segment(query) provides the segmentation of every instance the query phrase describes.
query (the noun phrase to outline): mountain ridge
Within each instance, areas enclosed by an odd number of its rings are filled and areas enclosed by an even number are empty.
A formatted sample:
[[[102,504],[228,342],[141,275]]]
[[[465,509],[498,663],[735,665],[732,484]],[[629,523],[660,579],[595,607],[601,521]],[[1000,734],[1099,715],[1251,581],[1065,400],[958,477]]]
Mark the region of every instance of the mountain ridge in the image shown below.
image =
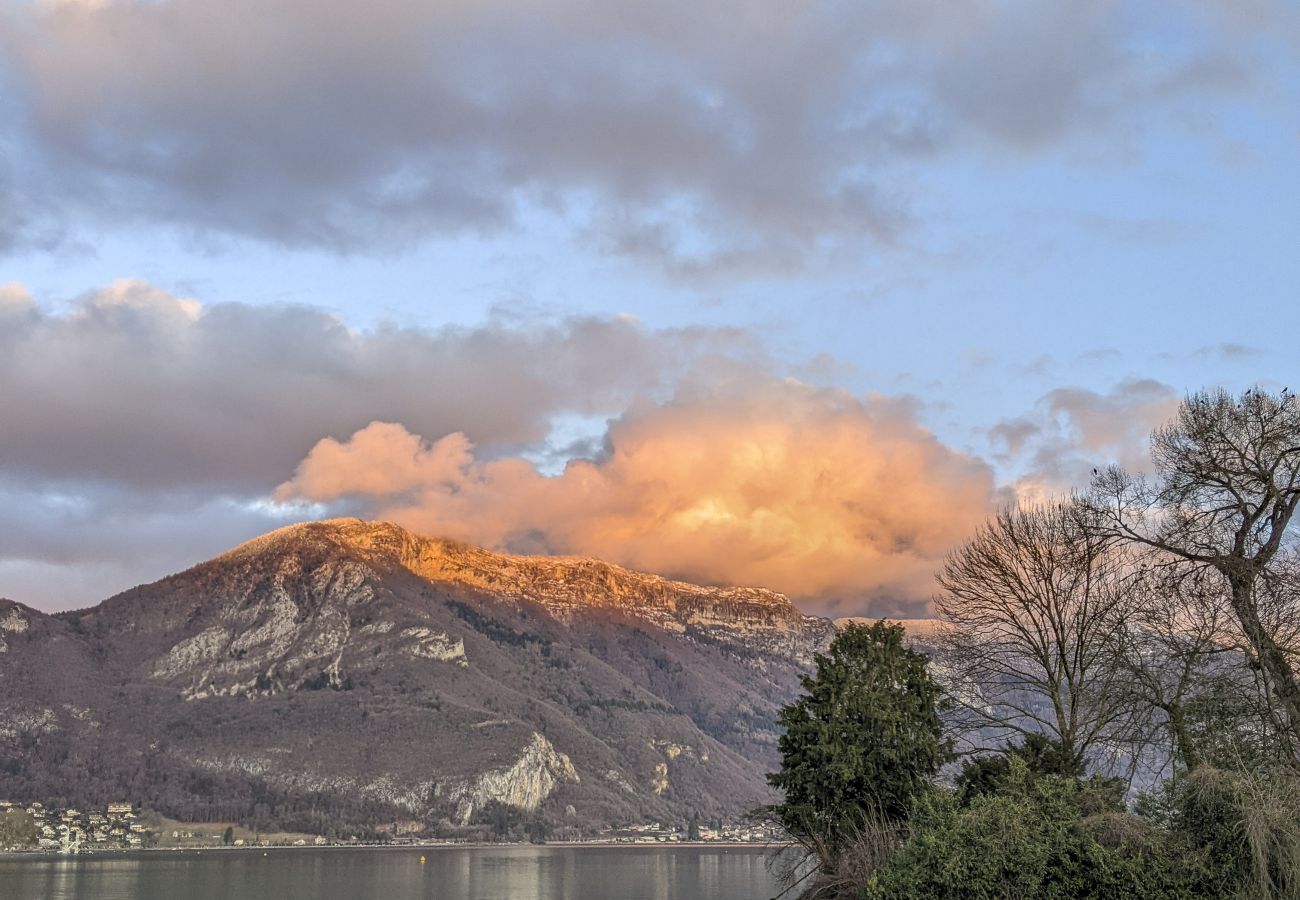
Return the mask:
[[[703,587],[584,558],[516,557],[413,533],[394,525],[343,518],[280,528],[175,575],[119,593],[92,608],[50,616],[14,603],[0,614],[24,619],[24,629],[3,632],[10,649],[0,657],[0,712],[12,725],[0,729],[0,794],[24,799],[56,787],[77,803],[132,790],[165,812],[320,828],[344,821],[357,829],[400,817],[434,830],[470,827],[493,802],[577,831],[653,819],[735,816],[770,797],[762,773],[775,765],[776,711],[798,691],[798,679],[833,633],[832,622],[801,613],[787,597],[764,589]]]
[[[492,590],[510,589],[552,601],[552,609],[564,608],[557,587],[574,585],[560,573],[579,572],[590,585],[608,591],[624,585],[634,589],[624,591],[641,600],[704,597],[768,608],[793,620],[802,615],[786,595],[765,588],[706,586],[632,569],[591,557],[572,555],[524,555],[493,551],[450,539],[421,535],[391,523],[342,518],[287,526],[250,540],[215,558],[210,563],[260,550],[302,534],[304,530],[331,529],[351,547],[360,551],[387,551],[418,575],[432,581],[452,581]],[[501,576],[515,574],[513,582]]]

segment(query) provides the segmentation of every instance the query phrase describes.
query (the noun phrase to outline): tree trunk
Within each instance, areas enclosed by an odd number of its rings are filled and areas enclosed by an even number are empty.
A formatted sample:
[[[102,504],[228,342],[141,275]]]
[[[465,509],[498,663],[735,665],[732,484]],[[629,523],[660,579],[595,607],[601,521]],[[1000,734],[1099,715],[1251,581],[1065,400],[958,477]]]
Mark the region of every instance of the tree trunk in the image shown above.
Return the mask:
[[[1300,685],[1281,648],[1262,625],[1254,601],[1254,578],[1236,577],[1230,574],[1229,579],[1232,595],[1232,606],[1247,638],[1265,675],[1271,681],[1276,696],[1283,707],[1293,758],[1300,758]]]
[[[1200,764],[1199,755],[1187,730],[1185,715],[1182,704],[1178,702],[1168,704],[1164,707],[1168,720],[1168,726],[1174,739],[1176,752],[1188,772],[1192,771]]]

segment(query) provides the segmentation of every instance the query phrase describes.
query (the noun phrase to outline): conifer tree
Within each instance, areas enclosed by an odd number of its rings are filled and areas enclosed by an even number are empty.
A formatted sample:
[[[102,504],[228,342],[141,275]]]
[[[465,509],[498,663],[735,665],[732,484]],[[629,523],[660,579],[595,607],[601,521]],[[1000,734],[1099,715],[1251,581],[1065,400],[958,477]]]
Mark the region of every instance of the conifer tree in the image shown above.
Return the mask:
[[[950,755],[939,714],[941,692],[927,671],[927,657],[904,646],[903,626],[882,621],[868,626],[851,625],[836,636],[826,655],[816,654],[816,675],[803,677],[804,695],[780,711],[782,770],[768,776],[770,784],[784,792],[784,801],[772,808],[780,822],[797,840],[815,839],[834,851],[859,828],[870,823],[894,824],[907,818],[915,796],[921,794]]]

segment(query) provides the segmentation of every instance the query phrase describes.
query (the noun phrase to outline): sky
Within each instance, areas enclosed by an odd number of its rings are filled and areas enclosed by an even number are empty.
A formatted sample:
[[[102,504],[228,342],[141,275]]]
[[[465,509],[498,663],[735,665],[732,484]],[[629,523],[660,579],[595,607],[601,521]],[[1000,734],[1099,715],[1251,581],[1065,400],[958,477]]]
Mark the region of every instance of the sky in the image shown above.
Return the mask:
[[[925,615],[935,568],[998,505],[1059,497],[1111,462],[1142,470],[1147,436],[1191,390],[1300,385],[1295,345],[1300,257],[1300,6],[1292,0],[734,2],[499,0],[10,0],[0,5],[0,595],[48,610],[79,608],[186,567],[276,526],[334,515],[361,515],[509,551],[589,555],[698,582],[771,586],[820,614]]]

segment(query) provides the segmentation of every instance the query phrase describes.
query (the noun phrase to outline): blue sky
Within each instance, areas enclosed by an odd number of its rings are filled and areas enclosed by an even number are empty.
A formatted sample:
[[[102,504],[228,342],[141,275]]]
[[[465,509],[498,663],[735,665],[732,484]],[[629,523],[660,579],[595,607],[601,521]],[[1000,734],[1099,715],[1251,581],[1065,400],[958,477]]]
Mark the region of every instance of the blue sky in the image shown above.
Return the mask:
[[[1186,391],[1206,386],[1297,385],[1295,287],[1300,281],[1300,13],[1292,2],[1078,3],[1067,8],[1015,2],[764,5],[590,4],[579,0],[435,5],[388,0],[368,8],[187,0],[105,2],[14,3],[0,18],[0,283],[9,362],[0,361],[0,495],[8,512],[0,541],[0,595],[53,608],[84,605],[293,518],[338,512],[380,515],[509,549],[593,553],[706,581],[764,580],[815,607],[855,612],[921,610],[932,565],[991,504],[1067,490],[1097,461],[1140,465],[1142,438]],[[781,466],[826,470],[851,458],[804,435],[848,416],[862,420],[850,439],[864,457],[899,460],[916,441],[975,467],[943,475],[984,485],[936,531],[937,508],[877,528],[825,511],[826,495],[750,496],[761,475],[737,469],[743,446],[718,446],[722,495],[679,474],[663,496],[629,488],[669,477],[623,463],[634,447],[683,448],[686,409],[783,448]],[[431,467],[386,485],[309,467],[315,451],[370,472],[416,456]],[[430,484],[487,483],[472,515]],[[934,489],[887,464],[901,508]],[[439,441],[460,432],[474,448],[444,473]],[[716,564],[683,551],[696,545],[773,564]],[[390,440],[348,443],[374,420],[402,427]],[[598,489],[563,473],[569,460],[591,460]],[[538,467],[520,482],[489,466],[511,462]],[[313,352],[337,339],[346,372]],[[832,574],[807,587],[793,574],[812,565]],[[643,522],[590,509],[655,509]],[[275,403],[309,409],[282,429]],[[835,490],[877,497],[872,484],[844,480]],[[791,534],[820,535],[797,552],[782,550]],[[547,520],[579,491],[587,504]]]

